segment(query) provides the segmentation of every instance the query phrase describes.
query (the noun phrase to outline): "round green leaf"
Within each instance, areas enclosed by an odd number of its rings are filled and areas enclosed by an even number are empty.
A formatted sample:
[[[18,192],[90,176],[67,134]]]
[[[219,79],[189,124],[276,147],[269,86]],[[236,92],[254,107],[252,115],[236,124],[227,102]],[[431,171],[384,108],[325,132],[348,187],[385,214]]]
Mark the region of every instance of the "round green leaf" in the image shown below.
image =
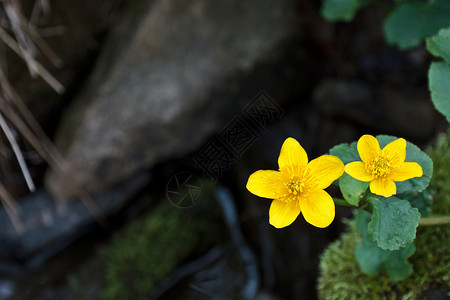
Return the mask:
[[[355,246],[355,257],[358,264],[362,272],[370,276],[374,275],[378,273],[382,270],[382,266],[388,255],[389,251],[383,250],[377,246],[376,242],[372,241],[368,235],[367,230],[367,225],[371,219],[370,213],[359,208],[355,216],[355,221],[357,229],[361,232],[362,236],[362,241]]]
[[[435,1],[421,2],[412,2],[399,5],[392,12],[385,21],[384,30],[387,41],[391,44],[395,44],[401,49],[408,49],[419,45],[423,39],[432,35],[436,34],[439,29],[450,26],[450,6],[448,0],[433,0]]]
[[[417,208],[419,211],[422,217],[426,217],[429,216],[432,210],[433,199],[435,192],[435,190],[431,188],[427,188],[427,189],[421,192],[411,191],[405,192],[399,195],[396,196],[401,199],[407,200],[410,202],[411,206]]]
[[[411,264],[407,262],[407,258],[413,254],[415,250],[415,245],[411,242],[404,247],[394,251],[384,250],[377,246],[376,242],[370,240],[367,229],[371,216],[369,212],[359,209],[355,216],[355,222],[358,229],[362,234],[362,241],[355,246],[355,258],[362,272],[370,276],[378,273],[383,270],[386,270],[388,274],[393,281],[398,281],[404,279],[413,273],[413,268]]]
[[[352,144],[345,143],[335,146],[334,147],[330,149],[330,154],[338,157],[345,164],[347,164],[351,162],[360,160],[360,157],[357,150],[357,142],[350,143]]]
[[[396,282],[404,279],[411,275],[413,271],[413,266],[407,262],[407,258],[414,254],[416,249],[414,243],[409,243],[404,247],[396,251],[390,251],[390,254],[384,262],[383,266],[386,270],[392,281]]]
[[[431,98],[435,108],[445,116],[446,116],[448,122],[450,122],[450,64],[443,62],[433,62],[430,67],[428,76],[429,82],[429,87],[431,94]]]
[[[427,47],[428,51],[434,55],[434,56],[441,57],[449,63],[450,63],[450,27],[448,28],[444,28],[439,31],[438,34],[430,38],[427,38]]]
[[[342,194],[344,198],[349,204],[354,206],[358,206],[359,201],[364,194],[367,189],[369,185],[369,182],[363,182],[356,179],[345,173],[339,178],[339,186]]]
[[[351,21],[359,8],[361,4],[359,0],[325,0],[322,5],[321,12],[322,16],[329,21]]]
[[[409,201],[400,199],[395,197],[383,198],[385,197],[371,197],[369,200],[373,207],[373,212],[372,219],[368,225],[368,232],[372,240],[376,241],[378,246],[385,250],[396,250],[413,241],[416,236],[416,229],[419,223],[420,214],[417,208],[412,208]]]

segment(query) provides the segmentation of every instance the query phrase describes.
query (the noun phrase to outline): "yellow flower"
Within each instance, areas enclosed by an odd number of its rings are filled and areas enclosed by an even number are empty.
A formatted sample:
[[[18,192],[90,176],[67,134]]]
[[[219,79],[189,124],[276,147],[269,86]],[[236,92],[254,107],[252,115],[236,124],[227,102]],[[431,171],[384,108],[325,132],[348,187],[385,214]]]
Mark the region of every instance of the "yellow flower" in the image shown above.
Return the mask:
[[[323,190],[344,173],[344,165],[340,159],[334,156],[328,155],[324,155],[308,163],[308,158],[306,152],[298,142],[292,138],[287,138],[282,147],[278,161],[279,171],[269,170],[260,170],[252,174],[249,178],[246,187],[251,193],[264,198],[274,199],[271,204],[269,211],[269,223],[278,228],[286,227],[292,223],[302,211],[304,217],[307,222],[317,227],[324,228],[331,224],[335,216],[335,207],[331,196]]]
[[[381,150],[377,139],[370,135],[364,135],[359,140],[357,144],[357,150],[362,161],[351,162],[345,166],[345,172],[356,179],[365,182],[370,182],[370,190],[372,193],[386,197],[396,194],[396,188],[395,181],[400,182],[416,177],[420,177],[424,174],[422,168],[417,162],[405,162],[406,154],[406,141],[402,138],[396,140],[388,144]]]

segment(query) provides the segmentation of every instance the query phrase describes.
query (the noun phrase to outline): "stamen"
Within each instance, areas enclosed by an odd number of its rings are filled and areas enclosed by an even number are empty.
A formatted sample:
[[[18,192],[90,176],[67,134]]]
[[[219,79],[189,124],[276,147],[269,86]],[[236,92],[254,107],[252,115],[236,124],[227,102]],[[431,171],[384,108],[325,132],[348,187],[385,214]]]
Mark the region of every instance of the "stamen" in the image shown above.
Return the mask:
[[[297,165],[291,165],[287,166],[280,170],[282,174],[285,188],[285,192],[283,196],[279,200],[286,202],[297,201],[298,203],[301,196],[304,192],[305,184],[304,167]]]
[[[289,180],[286,184],[291,194],[296,195],[302,192],[303,192],[304,184],[301,180],[299,180],[294,176],[292,176],[290,182]]]
[[[366,163],[366,168],[368,172],[372,173],[375,177],[376,178],[383,178],[390,174],[392,167],[390,161],[388,157],[379,156],[374,159],[374,160],[367,164]]]

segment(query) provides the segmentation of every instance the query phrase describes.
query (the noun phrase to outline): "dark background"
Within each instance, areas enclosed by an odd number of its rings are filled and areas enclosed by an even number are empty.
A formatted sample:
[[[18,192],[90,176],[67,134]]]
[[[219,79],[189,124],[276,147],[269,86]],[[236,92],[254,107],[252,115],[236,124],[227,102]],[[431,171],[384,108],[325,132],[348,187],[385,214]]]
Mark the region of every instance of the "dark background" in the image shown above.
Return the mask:
[[[18,129],[16,138],[26,156],[31,175],[37,186],[37,192],[30,194],[12,151],[3,136],[0,177],[22,210],[19,217],[25,229],[19,235],[4,210],[0,211],[0,299],[97,299],[102,289],[89,290],[91,277],[102,281],[103,271],[85,266],[98,255],[97,249],[111,242],[112,236],[138,219],[151,218],[156,206],[169,203],[174,176],[180,173],[197,178],[192,184],[202,192],[190,208],[169,207],[183,211],[187,221],[204,218],[220,225],[220,234],[181,256],[179,267],[202,257],[216,244],[225,252],[219,258],[174,281],[177,267],[167,274],[166,281],[175,284],[163,292],[165,299],[237,299],[250,279],[246,266],[257,268],[259,299],[316,299],[319,254],[344,230],[343,218],[351,217],[351,209],[338,207],[335,221],[325,230],[307,224],[301,216],[288,228],[277,230],[268,224],[269,200],[255,197],[244,189],[248,176],[258,169],[277,169],[277,160],[282,143],[288,137],[297,138],[311,159],[326,153],[335,145],[356,140],[363,134],[388,134],[404,138],[425,149],[448,126],[444,118],[434,110],[427,86],[427,70],[432,59],[423,45],[405,52],[386,44],[381,26],[389,12],[370,6],[361,10],[351,23],[330,23],[321,18],[319,1],[258,1],[215,3],[204,1],[85,1],[78,1],[50,1],[51,11],[42,15],[32,24],[63,62],[57,67],[40,53],[35,57],[66,89],[60,95],[41,79],[31,77],[23,60],[7,49],[2,56],[7,78],[64,157],[55,171]],[[219,205],[217,191],[230,192],[228,198],[236,207],[237,228],[229,229]],[[212,142],[230,159],[220,164],[198,165]],[[264,123],[252,124],[248,106],[262,109]],[[21,12],[30,17],[35,1],[22,1]],[[75,292],[68,278],[75,278],[85,286]],[[238,140],[223,140],[232,131],[243,133]],[[253,253],[251,262],[243,260],[241,249]],[[268,100],[269,106],[260,105],[261,96]],[[340,195],[334,186],[327,190],[334,195]],[[236,234],[244,238],[236,243]],[[191,286],[202,287],[201,293]]]

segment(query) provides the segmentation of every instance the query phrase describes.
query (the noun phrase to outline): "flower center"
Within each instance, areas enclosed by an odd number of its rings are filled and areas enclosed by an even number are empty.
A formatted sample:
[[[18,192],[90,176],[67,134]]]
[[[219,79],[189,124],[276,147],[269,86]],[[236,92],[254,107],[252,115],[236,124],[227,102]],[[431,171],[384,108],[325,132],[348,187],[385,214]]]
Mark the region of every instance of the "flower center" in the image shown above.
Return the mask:
[[[376,178],[382,177],[386,177],[390,172],[392,168],[391,164],[389,160],[381,156],[376,158],[373,161],[366,165],[367,170],[373,174]]]
[[[290,194],[296,195],[302,192],[303,192],[304,184],[297,176],[291,176],[290,180],[286,183],[286,185]]]
[[[287,166],[280,170],[282,178],[283,186],[283,191],[282,196],[278,199],[285,202],[290,202],[294,201],[298,205],[299,205],[301,198],[304,197],[315,184],[315,178],[311,177],[308,170],[305,170],[305,166],[295,165]]]

